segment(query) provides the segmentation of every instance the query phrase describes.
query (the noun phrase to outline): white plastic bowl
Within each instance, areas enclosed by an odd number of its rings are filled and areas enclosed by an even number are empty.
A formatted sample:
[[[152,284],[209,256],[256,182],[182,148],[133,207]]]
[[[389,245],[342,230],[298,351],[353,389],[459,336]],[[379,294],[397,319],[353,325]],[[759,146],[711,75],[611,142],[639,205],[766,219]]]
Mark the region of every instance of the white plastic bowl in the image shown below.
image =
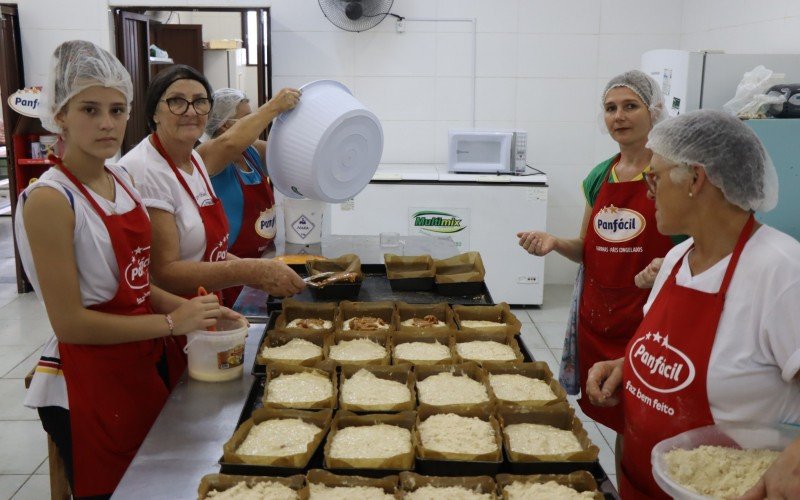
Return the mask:
[[[331,80],[319,80],[301,87],[302,96],[297,106],[293,110],[280,114],[274,122],[268,138],[267,163],[271,180],[280,192],[290,198],[306,198],[333,203],[342,202],[356,195],[369,183],[379,164],[383,149],[383,132],[378,118],[358,101],[343,84]]]
[[[733,447],[741,449],[767,449],[781,451],[792,441],[800,436],[800,427],[796,426],[778,424],[774,425],[750,423],[743,424],[719,424],[696,428],[660,442],[652,449],[651,458],[653,475],[656,482],[662,490],[674,498],[694,500],[705,500],[709,498],[694,492],[672,480],[668,472],[668,466],[663,456],[668,452],[675,449],[691,450],[703,445]]]

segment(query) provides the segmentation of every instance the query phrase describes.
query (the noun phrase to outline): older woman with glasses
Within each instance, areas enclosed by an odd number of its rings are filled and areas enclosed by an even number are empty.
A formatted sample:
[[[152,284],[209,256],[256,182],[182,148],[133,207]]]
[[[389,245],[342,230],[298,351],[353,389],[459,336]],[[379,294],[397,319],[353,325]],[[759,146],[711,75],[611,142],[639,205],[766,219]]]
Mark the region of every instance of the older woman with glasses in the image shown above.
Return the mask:
[[[214,144],[205,144],[206,154],[201,154],[193,148],[203,133],[212,105],[210,85],[204,76],[189,66],[175,65],[159,73],[149,85],[145,100],[145,111],[151,133],[119,161],[132,174],[152,222],[151,272],[155,283],[173,293],[184,296],[195,296],[201,286],[213,292],[240,285],[249,285],[279,296],[293,295],[305,287],[302,279],[282,262],[266,259],[240,259],[228,252],[229,229],[224,210],[211,185],[206,164],[226,164],[243,151],[279,112],[294,107],[299,99],[298,91],[283,91],[272,100],[280,103],[270,108],[271,116],[267,113],[254,113],[251,120],[242,120]]]
[[[669,498],[657,485],[651,473],[651,450],[656,443],[693,428],[724,422],[778,423],[800,423],[800,243],[788,235],[754,220],[755,211],[768,211],[777,204],[778,180],[773,164],[756,135],[736,117],[719,111],[701,110],[682,115],[654,127],[646,146],[654,152],[650,171],[645,177],[655,198],[657,230],[665,235],[685,234],[691,237],[667,253],[644,309],[644,317],[621,358],[595,364],[588,374],[587,393],[593,403],[604,408],[622,404],[625,420],[620,487],[623,498]],[[744,498],[800,498],[800,439],[789,446],[755,486]]]

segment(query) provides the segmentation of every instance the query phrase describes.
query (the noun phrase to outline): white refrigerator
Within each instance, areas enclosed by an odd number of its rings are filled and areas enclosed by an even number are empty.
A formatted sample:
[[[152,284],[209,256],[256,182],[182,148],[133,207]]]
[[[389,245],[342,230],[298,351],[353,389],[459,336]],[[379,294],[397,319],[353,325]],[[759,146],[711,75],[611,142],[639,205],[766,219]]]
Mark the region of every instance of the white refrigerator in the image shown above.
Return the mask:
[[[378,235],[385,232],[394,232],[402,235],[417,234],[454,239],[461,252],[479,251],[485,266],[487,286],[495,302],[507,302],[514,305],[542,305],[543,298],[544,259],[531,256],[521,248],[515,235],[518,231],[546,227],[547,213],[547,177],[543,173],[529,176],[454,174],[447,172],[447,165],[382,165],[365,189],[348,202],[328,205],[323,228],[326,233],[337,235]]]
[[[736,89],[744,74],[761,64],[775,73],[785,75],[783,82],[800,82],[800,54],[731,54],[712,52],[693,52],[680,50],[660,49],[646,52],[641,56],[641,69],[655,79],[660,85],[665,97],[665,107],[671,116],[698,109],[721,109],[724,104],[735,96]]]

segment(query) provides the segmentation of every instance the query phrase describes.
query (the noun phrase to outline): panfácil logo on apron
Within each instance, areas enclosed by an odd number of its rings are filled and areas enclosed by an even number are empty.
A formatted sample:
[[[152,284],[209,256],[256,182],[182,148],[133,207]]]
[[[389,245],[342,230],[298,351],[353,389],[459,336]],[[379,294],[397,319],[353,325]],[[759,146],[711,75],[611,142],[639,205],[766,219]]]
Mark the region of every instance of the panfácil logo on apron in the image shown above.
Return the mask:
[[[645,386],[659,393],[670,393],[678,391],[688,386],[695,379],[695,367],[691,360],[685,353],[669,344],[669,335],[663,336],[658,331],[649,333],[633,342],[628,354],[632,370],[636,376]]]
[[[255,222],[255,230],[258,235],[266,239],[273,239],[276,235],[277,228],[276,227],[276,213],[274,208],[271,207],[261,211]]]
[[[149,272],[148,272],[150,261],[150,246],[145,247],[138,247],[132,251],[130,263],[125,267],[125,280],[130,288],[137,290],[149,286]]]
[[[637,211],[625,208],[617,207],[612,204],[603,208],[598,211],[593,220],[593,226],[594,230],[599,237],[608,242],[617,243],[628,241],[637,237],[643,232],[646,226],[646,221],[643,215]]]

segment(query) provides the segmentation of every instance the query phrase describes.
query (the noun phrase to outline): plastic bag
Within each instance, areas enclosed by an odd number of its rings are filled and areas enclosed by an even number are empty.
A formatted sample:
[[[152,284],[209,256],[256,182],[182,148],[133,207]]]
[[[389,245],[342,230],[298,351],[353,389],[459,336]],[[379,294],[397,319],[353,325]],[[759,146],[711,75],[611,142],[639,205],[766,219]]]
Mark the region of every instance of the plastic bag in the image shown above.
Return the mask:
[[[577,336],[578,338],[578,316],[580,299],[583,288],[583,283],[584,267],[581,263],[576,277],[570,309],[562,356],[560,361],[559,378],[559,382],[564,388],[568,395],[577,395],[581,391],[579,376]]]
[[[774,106],[782,106],[786,99],[783,95],[765,94],[771,86],[778,82],[773,77],[773,71],[759,65],[751,71],[745,73],[737,88],[735,96],[723,105],[723,109],[741,118],[747,119],[754,118],[766,118],[768,110]]]

